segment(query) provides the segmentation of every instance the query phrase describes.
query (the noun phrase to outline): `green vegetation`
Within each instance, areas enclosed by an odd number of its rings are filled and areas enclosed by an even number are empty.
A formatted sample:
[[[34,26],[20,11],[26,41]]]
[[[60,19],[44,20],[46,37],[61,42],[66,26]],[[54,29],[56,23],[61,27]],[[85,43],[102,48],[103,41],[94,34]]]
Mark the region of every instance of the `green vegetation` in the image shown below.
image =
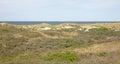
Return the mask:
[[[8,25],[0,25],[0,64],[119,64],[120,54],[119,50],[120,48],[120,31],[115,31],[115,27],[114,29],[105,27],[105,26],[98,28],[89,29],[89,31],[85,32],[85,29],[80,31],[81,30],[76,30],[76,28],[69,29],[53,30],[42,31],[42,30],[38,32],[39,31],[31,31],[30,29],[26,29],[15,27],[17,26],[6,24]],[[77,29],[79,28],[78,24],[77,26],[76,24]],[[74,26],[75,28],[75,25]]]
[[[77,55],[75,53],[67,52],[62,52],[64,53],[58,52],[60,53],[51,53],[47,55],[44,59],[48,61],[55,61],[53,60],[60,61],[65,61],[70,62],[79,61],[80,60],[78,56],[77,58]]]

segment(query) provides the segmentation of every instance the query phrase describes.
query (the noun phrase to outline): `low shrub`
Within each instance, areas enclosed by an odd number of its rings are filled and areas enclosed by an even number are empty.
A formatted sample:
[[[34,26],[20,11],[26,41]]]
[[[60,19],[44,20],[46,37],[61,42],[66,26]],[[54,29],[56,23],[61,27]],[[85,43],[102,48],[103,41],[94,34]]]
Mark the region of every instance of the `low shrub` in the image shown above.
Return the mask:
[[[97,56],[104,57],[108,55],[108,53],[106,52],[100,52],[96,54],[99,55]]]
[[[104,34],[105,35],[109,33],[110,31],[111,33],[111,30],[107,28],[93,28],[95,29],[90,29],[89,33],[91,34],[95,34],[99,35]]]
[[[79,61],[80,59],[75,53],[69,52],[64,52],[62,53],[52,53],[48,54],[45,58],[44,56],[44,60],[49,61],[55,60],[58,61],[65,61],[70,62]]]

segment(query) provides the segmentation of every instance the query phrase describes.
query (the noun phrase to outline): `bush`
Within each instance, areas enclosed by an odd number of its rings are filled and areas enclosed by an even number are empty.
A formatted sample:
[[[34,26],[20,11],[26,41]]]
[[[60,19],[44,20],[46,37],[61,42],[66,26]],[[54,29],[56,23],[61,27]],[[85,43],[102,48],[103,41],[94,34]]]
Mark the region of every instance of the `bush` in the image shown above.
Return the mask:
[[[104,57],[108,55],[108,53],[106,52],[101,52],[96,54],[99,55],[97,56]]]
[[[69,52],[65,52],[63,53],[52,53],[47,55],[44,59],[44,60],[49,61],[55,60],[60,61],[65,61],[70,62],[79,61],[80,60],[78,56],[74,53]]]
[[[90,29],[89,33],[90,31],[90,34],[99,34],[97,35],[102,34],[108,34],[108,32],[112,31],[107,28],[96,28],[94,29]]]
[[[2,29],[3,32],[9,32],[9,30],[7,29]]]

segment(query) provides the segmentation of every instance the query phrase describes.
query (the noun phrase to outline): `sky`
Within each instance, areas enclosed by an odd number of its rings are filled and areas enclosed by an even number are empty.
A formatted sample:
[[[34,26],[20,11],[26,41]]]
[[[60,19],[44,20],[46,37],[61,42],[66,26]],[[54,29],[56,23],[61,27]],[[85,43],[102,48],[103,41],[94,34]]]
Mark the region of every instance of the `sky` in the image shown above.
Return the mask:
[[[120,21],[120,0],[0,0],[0,21]]]

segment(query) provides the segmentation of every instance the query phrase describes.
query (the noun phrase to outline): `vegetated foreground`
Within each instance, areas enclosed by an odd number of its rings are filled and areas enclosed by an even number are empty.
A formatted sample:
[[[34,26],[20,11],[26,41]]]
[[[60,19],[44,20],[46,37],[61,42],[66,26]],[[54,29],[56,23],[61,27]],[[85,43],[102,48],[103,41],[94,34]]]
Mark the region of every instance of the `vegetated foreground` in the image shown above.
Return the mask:
[[[117,23],[99,24],[91,24],[85,25],[73,24],[69,24],[51,25],[47,24],[33,25],[15,25],[3,23],[1,23],[0,26],[0,64],[120,64],[120,40],[120,23],[116,24]]]

